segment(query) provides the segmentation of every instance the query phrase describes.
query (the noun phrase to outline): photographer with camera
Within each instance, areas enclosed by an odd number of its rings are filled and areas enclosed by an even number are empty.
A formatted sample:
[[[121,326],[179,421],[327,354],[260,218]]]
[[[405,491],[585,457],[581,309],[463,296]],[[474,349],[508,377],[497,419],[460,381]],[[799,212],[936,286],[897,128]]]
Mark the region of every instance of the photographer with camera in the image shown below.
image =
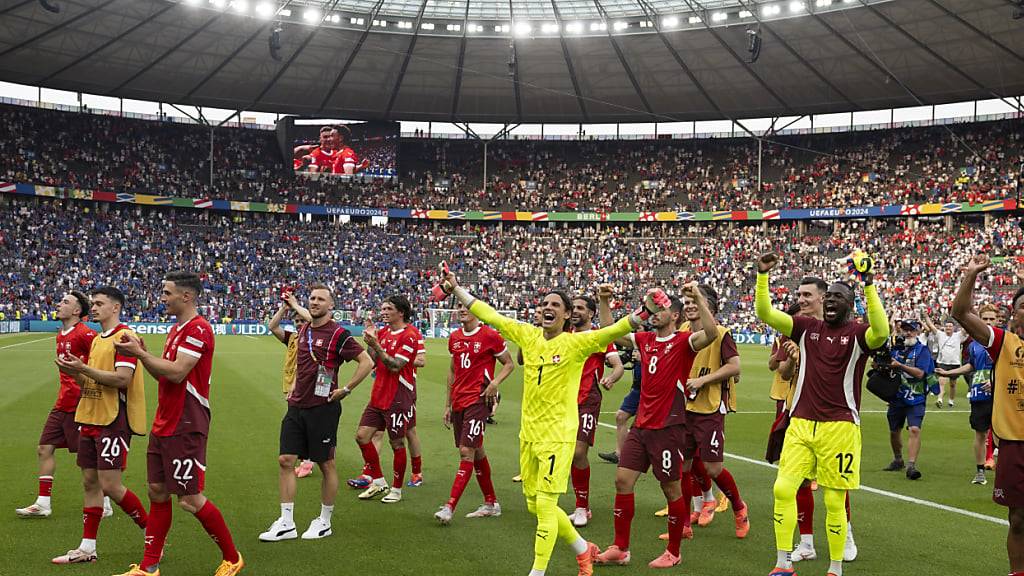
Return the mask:
[[[897,471],[906,468],[906,477],[911,480],[918,480],[922,476],[916,465],[921,443],[920,434],[926,408],[925,405],[935,367],[931,352],[918,338],[921,328],[920,322],[912,320],[904,320],[899,323],[900,333],[894,337],[891,347],[890,367],[900,373],[901,382],[896,398],[890,402],[887,414],[890,430],[890,440],[895,460],[882,470],[889,471]],[[902,454],[903,443],[902,436],[902,428],[906,425],[908,429],[908,459],[905,466]]]

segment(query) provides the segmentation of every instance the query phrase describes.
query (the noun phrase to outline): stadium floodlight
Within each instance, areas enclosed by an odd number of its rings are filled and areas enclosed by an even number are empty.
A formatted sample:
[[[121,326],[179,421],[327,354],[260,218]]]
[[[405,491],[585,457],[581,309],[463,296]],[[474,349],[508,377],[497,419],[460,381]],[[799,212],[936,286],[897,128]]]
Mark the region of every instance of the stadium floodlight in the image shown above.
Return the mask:
[[[461,24],[447,24],[446,26],[446,30],[450,32],[457,32],[461,31]]]
[[[790,3],[789,8],[790,12],[800,12],[805,10],[806,6],[804,2],[798,0]]]
[[[412,29],[413,27],[413,22],[411,21],[399,21],[397,24],[398,28],[403,29]]]
[[[315,8],[307,8],[303,14],[303,18],[306,22],[311,23],[315,23],[319,21],[321,17],[319,10]]]
[[[259,17],[264,18],[270,18],[274,13],[274,6],[266,2],[262,2],[257,4],[255,8],[255,12]]]
[[[201,2],[201,0],[184,0],[186,4],[190,5],[195,6],[199,5]]]
[[[701,23],[702,21],[701,17],[695,16],[691,16],[687,19],[689,24],[694,24]]]
[[[669,16],[662,19],[662,27],[674,27],[678,26],[679,22],[678,18],[674,16]]]
[[[291,17],[292,13],[291,9],[286,8],[279,10],[278,14],[283,17]]]
[[[607,30],[607,24],[604,22],[592,22],[590,25],[590,30],[594,32],[603,31]]]
[[[529,23],[525,22],[517,22],[514,26],[514,31],[515,35],[520,37],[527,36],[532,32],[532,27]]]
[[[716,22],[720,22],[724,21],[728,19],[728,14],[725,12],[717,12],[712,15],[712,21]]]
[[[618,21],[613,24],[613,29],[616,31],[622,31],[628,29],[630,23],[623,21]]]
[[[334,24],[339,24],[341,21],[341,16],[338,14],[333,14],[329,17],[329,21]]]
[[[247,0],[233,0],[230,5],[233,10],[239,13],[243,14],[247,13],[249,9],[249,5]]]
[[[210,4],[215,8],[218,9],[224,9],[227,3],[226,0],[210,0]]]
[[[767,16],[773,16],[777,15],[781,13],[781,5],[765,5],[762,9],[762,15]]]
[[[484,27],[479,24],[471,23],[467,25],[467,32],[474,33],[480,33],[484,31]]]
[[[553,34],[559,32],[559,25],[556,23],[548,22],[541,24],[541,31],[546,34]]]
[[[431,31],[435,29],[435,23],[425,22],[421,24],[421,29]]]
[[[739,19],[740,18],[749,18],[753,16],[752,12],[748,10],[740,10],[738,14]]]
[[[565,26],[566,32],[577,34],[583,32],[583,24],[580,22],[571,22]]]
[[[365,22],[364,18],[360,17],[350,17],[350,24],[355,25],[361,26],[365,24]]]
[[[832,0],[816,0],[815,5],[820,8],[827,7],[831,5],[832,4]]]

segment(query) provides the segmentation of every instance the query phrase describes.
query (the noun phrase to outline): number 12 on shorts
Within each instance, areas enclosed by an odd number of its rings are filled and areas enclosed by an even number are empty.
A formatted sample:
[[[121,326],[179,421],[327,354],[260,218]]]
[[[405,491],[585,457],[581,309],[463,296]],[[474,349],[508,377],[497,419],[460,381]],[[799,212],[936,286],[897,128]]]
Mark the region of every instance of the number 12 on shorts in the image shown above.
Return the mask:
[[[836,458],[838,462],[838,471],[839,475],[852,474],[853,454],[851,453],[837,453]]]

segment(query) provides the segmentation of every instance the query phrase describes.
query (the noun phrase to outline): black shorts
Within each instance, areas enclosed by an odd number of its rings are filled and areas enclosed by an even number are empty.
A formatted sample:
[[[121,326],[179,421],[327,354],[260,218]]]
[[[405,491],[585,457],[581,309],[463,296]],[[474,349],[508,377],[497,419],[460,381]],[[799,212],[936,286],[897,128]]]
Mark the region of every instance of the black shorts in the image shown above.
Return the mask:
[[[936,367],[945,370],[953,370],[961,367],[957,364],[936,364]],[[961,375],[959,376],[953,376],[947,377],[951,382],[955,383],[958,379],[962,377],[966,378],[966,375]],[[966,382],[971,382],[967,378]]]
[[[331,402],[310,408],[289,407],[281,423],[279,455],[293,455],[319,463],[334,459],[337,442],[337,431],[342,409],[340,402]]]
[[[993,400],[978,402],[971,402],[970,423],[971,428],[978,432],[987,432],[992,427]]]

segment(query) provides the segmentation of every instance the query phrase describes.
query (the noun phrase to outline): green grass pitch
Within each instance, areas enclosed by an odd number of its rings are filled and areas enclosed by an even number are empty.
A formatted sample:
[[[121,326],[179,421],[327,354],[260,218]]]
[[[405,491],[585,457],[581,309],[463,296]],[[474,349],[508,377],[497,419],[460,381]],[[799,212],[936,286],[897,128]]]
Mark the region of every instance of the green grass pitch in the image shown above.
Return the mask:
[[[518,373],[505,384],[497,424],[487,429],[486,445],[504,515],[496,519],[464,519],[482,500],[476,482],[471,480],[451,527],[439,527],[431,515],[446,500],[458,461],[450,433],[440,424],[448,360],[444,341],[428,341],[428,363],[419,376],[418,427],[424,446],[424,485],[405,489],[404,501],[396,505],[357,501],[355,492],[343,484],[334,513],[334,535],[322,541],[261,544],[256,537],[278,516],[277,457],[279,423],[285,409],[280,389],[280,370],[284,348],[271,337],[219,337],[212,384],[213,421],[208,454],[207,495],[220,507],[247,562],[246,574],[523,575],[531,568],[534,520],[526,511],[519,486],[510,481],[517,471],[517,440],[521,378]],[[991,502],[992,472],[988,487],[969,484],[974,471],[966,401],[962,391],[956,411],[928,409],[919,464],[925,476],[917,482],[880,470],[891,459],[883,404],[865,392],[863,485],[953,508],[945,510],[862,489],[853,495],[853,523],[861,557],[845,567],[846,575],[947,574],[990,575],[1006,573],[1004,510]],[[36,333],[0,337],[2,443],[0,447],[0,576],[57,574],[104,575],[119,573],[141,558],[143,535],[120,511],[100,524],[98,564],[64,567],[50,565],[50,558],[77,546],[82,532],[80,475],[67,451],[59,451],[53,500],[54,515],[44,520],[18,520],[13,509],[33,502],[36,488],[36,442],[57,391],[53,338]],[[667,572],[710,576],[767,574],[775,559],[771,512],[774,469],[729,457],[726,462],[750,508],[751,532],[745,541],[735,539],[731,513],[719,516],[709,528],[695,528],[696,540],[683,542],[683,564]],[[726,452],[761,461],[774,406],[768,398],[767,349],[741,346],[743,366],[738,414],[728,416]],[[213,574],[220,553],[191,515],[176,507],[162,571],[165,576]],[[646,563],[664,549],[657,537],[666,524],[652,515],[664,502],[657,483],[647,475],[637,485],[637,509],[632,542],[634,564],[627,568],[597,568],[602,573],[647,573]],[[611,543],[614,466],[601,461],[591,451],[593,521],[581,533],[603,547]],[[371,385],[366,381],[345,404],[339,432],[338,468],[342,479],[353,476],[362,464],[352,437]],[[300,481],[294,516],[302,531],[319,511],[319,473]],[[145,500],[145,436],[134,440],[125,483]],[[818,561],[798,564],[799,574],[825,574],[828,567],[823,505],[819,495],[816,511]],[[565,545],[557,546],[548,574],[576,574],[573,556]],[[614,412],[629,386],[624,379],[604,399],[602,422],[614,423]],[[614,429],[603,425],[598,433],[597,450],[612,448]],[[149,419],[156,406],[156,386],[147,374]],[[387,476],[391,467],[391,451],[386,447],[381,459]],[[148,336],[150,349],[162,347],[163,337]],[[560,501],[564,509],[573,510],[571,490]],[[988,518],[971,517],[958,511],[974,512]]]

